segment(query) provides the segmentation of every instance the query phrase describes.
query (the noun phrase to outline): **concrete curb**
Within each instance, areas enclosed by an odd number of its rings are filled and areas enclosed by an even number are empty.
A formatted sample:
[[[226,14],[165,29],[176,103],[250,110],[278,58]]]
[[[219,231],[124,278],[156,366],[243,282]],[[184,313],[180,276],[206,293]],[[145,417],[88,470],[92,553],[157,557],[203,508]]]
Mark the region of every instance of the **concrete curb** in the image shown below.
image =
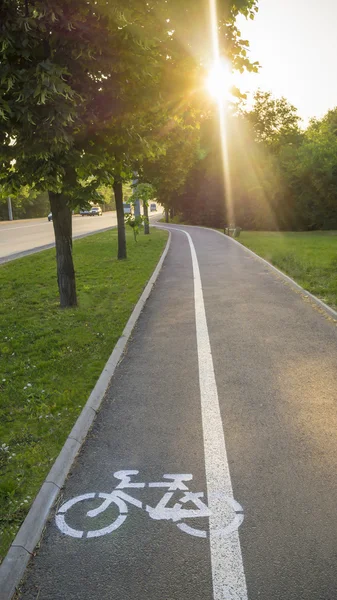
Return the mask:
[[[293,287],[300,292],[305,296],[309,298],[329,315],[333,320],[337,320],[337,311],[336,311],[328,305],[305,289],[297,283],[290,277],[278,269],[265,259],[261,257],[257,254],[236,240],[213,228],[200,226],[186,225],[182,225],[175,228],[179,230],[179,227],[184,228],[182,227],[197,228],[212,231],[224,237],[234,243],[238,245],[255,258],[262,262],[285,280]],[[155,226],[165,228],[165,225],[171,225],[169,224],[161,224]],[[168,231],[169,231],[169,227],[166,227]]]
[[[171,240],[171,232],[164,250],[153,273],[135,307],[118,341],[84,407],[58,456],[38,493],[30,510],[15,538],[5,558],[0,567],[0,600],[7,600],[11,599],[23,575],[29,560],[41,536],[51,509],[64,483],[76,456],[93,422],[104,397],[109,383],[120,360],[136,323],[151,292],[169,249]]]

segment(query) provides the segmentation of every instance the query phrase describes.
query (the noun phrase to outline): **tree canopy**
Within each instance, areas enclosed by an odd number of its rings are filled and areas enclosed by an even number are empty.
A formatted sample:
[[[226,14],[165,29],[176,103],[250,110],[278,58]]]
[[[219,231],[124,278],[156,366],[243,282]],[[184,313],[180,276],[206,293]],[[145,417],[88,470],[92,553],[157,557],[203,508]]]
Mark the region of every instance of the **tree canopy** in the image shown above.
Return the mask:
[[[102,150],[117,148],[117,162],[129,162],[131,152],[136,159],[140,146],[146,149],[157,140],[152,139],[163,122],[173,113],[179,112],[179,104],[188,107],[191,95],[200,88],[200,58],[206,61],[209,56],[209,39],[205,25],[203,3],[188,1],[183,3],[172,0],[167,2],[134,0],[128,2],[100,0],[85,2],[81,0],[3,0],[0,9],[1,33],[0,134],[1,138],[2,184],[13,185],[30,184],[43,189],[57,191],[62,187],[65,166],[70,164],[82,174],[102,164]],[[225,50],[237,68],[251,68],[246,53],[247,41],[241,40],[234,19],[239,11],[252,16],[256,7],[256,0],[244,0],[235,3],[226,1],[219,2],[220,39]],[[74,195],[73,181],[66,193]],[[83,184],[75,195],[84,196]],[[199,40],[199,51],[193,44],[193,40]],[[200,39],[208,41],[203,49]],[[92,193],[93,184],[87,191]]]
[[[199,157],[187,175],[179,191],[166,200],[184,219],[192,223],[222,227],[229,224],[229,207],[237,225],[248,229],[281,230],[334,229],[337,224],[337,109],[329,111],[322,120],[312,120],[306,129],[300,129],[300,120],[296,110],[285,98],[277,99],[269,92],[259,90],[255,96],[255,100],[251,109],[240,110],[228,117],[227,130],[227,141],[229,161],[227,167],[231,183],[231,193],[229,197],[222,175],[221,152],[217,122],[210,116],[204,123],[204,135],[200,139]]]
[[[201,90],[205,71],[211,59],[211,42],[209,32],[209,17],[201,1],[152,0],[3,0],[0,6],[0,157],[1,163],[0,184],[10,192],[28,184],[36,190],[49,192],[56,238],[59,286],[64,306],[76,303],[71,248],[71,208],[97,198],[96,191],[101,184],[113,184],[120,208],[122,182],[129,178],[133,170],[147,160],[153,160],[168,150],[164,133],[169,123],[192,111],[202,114],[205,99]],[[236,16],[240,13],[252,18],[257,10],[257,0],[218,0],[218,16],[220,48],[238,69],[254,69],[247,56],[248,41],[242,39],[235,23]],[[61,292],[61,281],[68,283]],[[119,218],[120,230],[124,222]]]

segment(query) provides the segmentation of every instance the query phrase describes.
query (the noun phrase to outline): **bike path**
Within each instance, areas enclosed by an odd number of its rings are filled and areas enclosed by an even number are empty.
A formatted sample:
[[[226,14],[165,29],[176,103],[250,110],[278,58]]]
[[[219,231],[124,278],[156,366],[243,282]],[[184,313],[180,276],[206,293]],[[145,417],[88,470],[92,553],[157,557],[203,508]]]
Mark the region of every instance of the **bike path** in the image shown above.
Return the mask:
[[[228,239],[208,230],[186,228],[193,241],[200,269],[210,342],[234,495],[243,507],[245,517],[239,533],[249,600],[335,600],[337,593],[337,525],[336,512],[337,472],[336,445],[337,417],[337,338],[335,325],[259,261]],[[200,401],[200,390],[191,253],[187,236],[172,227],[172,244],[155,287],[138,322],[125,356],[114,376],[102,409],[67,481],[58,508],[67,500],[89,492],[110,492],[119,482],[112,473],[125,469],[140,470],[134,481],[161,482],[165,473],[193,474],[193,480],[186,483],[192,492],[206,492],[207,487]],[[172,521],[151,519],[146,511],[128,503],[127,517],[119,528],[102,537],[77,539],[60,532],[52,514],[37,554],[29,566],[20,598],[30,600],[86,599],[225,600],[246,600],[236,587],[215,596],[209,539],[187,534]],[[76,530],[102,528],[114,522],[120,513],[115,505],[94,518],[85,517],[87,509],[100,506],[102,498],[75,504],[66,514],[67,520]],[[122,490],[154,507],[168,489],[147,487]],[[208,518],[187,521],[196,530],[208,531]],[[174,496],[178,502],[184,493],[177,491]],[[229,568],[219,560],[217,569]]]
[[[188,241],[177,233],[156,284],[135,329],[125,357],[116,371],[102,409],[67,481],[61,502],[87,492],[110,492],[119,482],[112,474],[122,469],[139,470],[139,476],[132,479],[142,482],[160,482],[167,473],[193,474],[190,490],[197,492],[205,491],[205,482],[196,350],[192,270]],[[173,522],[151,520],[144,510],[129,505],[129,514],[124,524],[111,534],[93,539],[77,539],[64,535],[57,529],[52,515],[38,553],[30,567],[21,598],[34,599],[39,592],[39,600],[84,599],[129,600],[158,598],[195,600],[200,593],[205,600],[212,600],[212,588],[208,540],[182,533]],[[86,524],[79,504],[70,515],[72,526],[102,527],[116,519],[115,507]],[[123,490],[153,507],[167,490],[146,488]],[[200,527],[208,529],[205,518]]]
[[[319,309],[287,284],[284,279],[238,245],[216,233],[197,229],[192,234],[197,249],[219,397],[235,497],[244,506],[245,520],[239,531],[248,590],[248,600],[335,600],[337,595],[337,325]]]

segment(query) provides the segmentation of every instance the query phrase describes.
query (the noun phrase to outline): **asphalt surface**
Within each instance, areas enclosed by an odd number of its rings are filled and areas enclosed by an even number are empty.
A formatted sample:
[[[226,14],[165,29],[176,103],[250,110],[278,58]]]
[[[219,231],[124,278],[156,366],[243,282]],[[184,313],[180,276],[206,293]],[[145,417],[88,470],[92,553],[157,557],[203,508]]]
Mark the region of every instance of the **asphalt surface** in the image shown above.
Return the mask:
[[[54,230],[52,222],[48,222],[47,218],[31,219],[8,222],[0,222],[0,264],[55,246]],[[98,217],[83,217],[78,215],[74,215],[72,220],[73,232],[73,239],[82,237],[117,226],[117,219],[115,211],[109,211]],[[158,211],[149,214],[150,221],[155,221],[158,217]]]
[[[51,247],[55,245],[53,224],[46,219],[48,218],[42,218],[0,223],[0,262],[7,262],[8,259],[15,258],[19,255],[24,255],[29,253],[34,250],[47,247]],[[89,217],[73,216],[73,238],[81,236],[117,225],[116,212],[110,211],[99,217]]]
[[[244,509],[244,521],[238,529],[248,595],[234,587],[219,591],[217,571],[229,569],[232,565],[214,560],[214,544],[209,542],[208,517],[178,520],[158,519],[145,506],[156,506],[169,488],[144,486],[119,488],[112,504],[103,513],[89,517],[87,512],[102,505],[104,498],[92,497],[63,508],[64,503],[85,493],[110,493],[122,481],[113,474],[122,470],[140,471],[130,477],[130,482],[164,482],[163,474],[192,474],[194,479],[184,482],[191,492],[205,492],[205,503],[211,483],[205,464],[207,442],[200,401],[203,387],[196,320],[191,253],[187,236],[172,226],[172,244],[156,284],[135,329],[124,358],[114,374],[102,408],[72,470],[34,558],[30,562],[20,594],[21,600],[246,600],[337,600],[337,332],[335,324],[267,267],[228,239],[208,230],[186,228],[193,240],[199,265],[213,362],[234,497]],[[185,492],[177,488],[165,506],[170,508],[184,498]],[[119,528],[98,537],[90,537],[89,531],[98,531],[114,523]],[[185,521],[194,531],[194,536],[177,526]],[[127,493],[126,510],[120,493]],[[142,507],[132,504],[132,498],[143,502]],[[238,534],[228,534],[229,541]]]

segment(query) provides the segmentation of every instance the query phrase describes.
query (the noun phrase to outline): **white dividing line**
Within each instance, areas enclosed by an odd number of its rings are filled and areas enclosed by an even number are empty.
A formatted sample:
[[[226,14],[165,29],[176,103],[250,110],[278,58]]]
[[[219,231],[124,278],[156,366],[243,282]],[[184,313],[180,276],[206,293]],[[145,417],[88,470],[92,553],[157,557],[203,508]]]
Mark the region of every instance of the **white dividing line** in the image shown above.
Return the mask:
[[[41,222],[41,223],[30,225],[25,225],[10,227],[12,226],[6,227],[1,227],[0,225],[0,233],[3,231],[12,231],[18,229],[25,229],[34,227],[38,227],[42,225],[48,225],[48,223],[46,222]]]
[[[225,498],[229,498],[234,501],[219,403],[205,310],[200,273],[196,252],[191,236],[185,230],[179,230],[184,232],[188,239],[192,256],[197,344],[203,432],[206,475],[208,498],[208,504],[211,514],[209,520],[211,557],[214,600],[248,600],[240,543],[237,528],[228,536],[222,535],[221,531],[232,518],[233,510]]]

